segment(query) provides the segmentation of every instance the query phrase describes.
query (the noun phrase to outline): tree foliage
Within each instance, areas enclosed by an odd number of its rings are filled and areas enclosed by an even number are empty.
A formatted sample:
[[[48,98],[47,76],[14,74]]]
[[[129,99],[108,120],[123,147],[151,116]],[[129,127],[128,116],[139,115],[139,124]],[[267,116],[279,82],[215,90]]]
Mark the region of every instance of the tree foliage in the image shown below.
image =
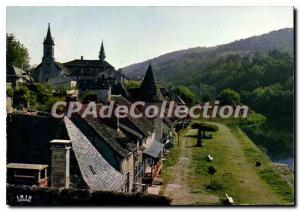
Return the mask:
[[[6,34],[6,64],[9,65],[13,65],[19,68],[22,68],[27,71],[30,67],[29,62],[30,60],[28,51],[26,47],[19,41],[16,38],[13,34]]]
[[[13,102],[15,106],[19,109],[28,108],[29,103],[30,99],[30,92],[26,85],[21,85],[17,87],[16,87],[13,93]]]
[[[129,80],[124,83],[126,88],[129,89],[135,88],[139,88],[141,84],[141,81]]]
[[[29,84],[21,84],[16,87],[17,88],[12,89],[12,93],[10,95],[14,96],[13,97],[13,104],[15,108],[20,109],[27,109],[39,111],[44,111],[49,112],[55,102],[64,100],[64,96],[58,97],[60,96],[54,96],[55,91],[51,85],[47,84],[34,83],[34,84],[27,85]]]
[[[194,93],[186,86],[177,86],[174,90],[182,99],[185,103],[190,104],[194,104],[196,101],[196,97]]]
[[[229,88],[227,88],[220,92],[220,98],[221,104],[226,105],[236,105],[240,104],[240,94],[237,92]]]
[[[193,123],[191,127],[194,129],[200,129],[201,131],[214,132],[218,131],[218,127],[215,125],[207,123]]]
[[[213,181],[212,178],[212,176],[218,171],[214,168],[216,167],[210,166],[208,168],[208,172],[211,176],[211,186]]]

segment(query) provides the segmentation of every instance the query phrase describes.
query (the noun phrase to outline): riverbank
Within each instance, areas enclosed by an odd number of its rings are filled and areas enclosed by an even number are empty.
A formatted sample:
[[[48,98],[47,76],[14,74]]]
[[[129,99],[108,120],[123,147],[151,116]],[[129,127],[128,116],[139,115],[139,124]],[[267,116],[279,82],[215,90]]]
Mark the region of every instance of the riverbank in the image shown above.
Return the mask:
[[[204,147],[195,147],[196,143],[195,135],[196,131],[189,128],[180,133],[180,145],[175,145],[165,159],[164,166],[162,170],[162,177],[164,181],[159,194],[173,198],[172,204],[177,205],[222,205],[226,193],[234,198],[235,204],[243,205],[247,204],[252,205],[289,205],[293,203],[294,197],[293,190],[289,184],[280,176],[279,171],[272,167],[272,163],[268,157],[236,126],[228,126],[222,123],[210,122],[218,126],[219,132],[212,133],[213,138],[204,140]],[[214,166],[217,171],[213,177],[213,184],[212,188],[208,188],[211,178],[208,172],[208,166]],[[208,162],[207,155],[211,155],[214,158],[212,162]],[[256,166],[256,162],[260,162],[261,166]]]

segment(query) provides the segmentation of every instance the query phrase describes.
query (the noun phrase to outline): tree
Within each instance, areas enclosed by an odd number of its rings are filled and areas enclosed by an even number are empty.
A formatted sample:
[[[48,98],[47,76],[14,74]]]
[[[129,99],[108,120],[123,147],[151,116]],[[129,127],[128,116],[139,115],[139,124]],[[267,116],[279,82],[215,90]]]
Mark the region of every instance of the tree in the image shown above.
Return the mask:
[[[14,91],[13,96],[13,100],[14,104],[18,109],[27,108],[28,108],[29,103],[30,99],[30,93],[29,89],[25,86],[23,85],[19,85]]]
[[[6,89],[6,93],[7,97],[13,97],[13,90],[14,92],[13,88],[9,87]]]
[[[212,181],[213,176],[217,171],[213,166],[209,166],[208,168],[208,172],[211,176],[211,186],[213,181],[213,179]]]
[[[218,131],[218,127],[216,125],[205,123],[201,123],[201,129],[203,132],[203,137],[205,137],[205,132],[214,132]]]
[[[227,88],[220,92],[220,100],[223,106],[224,105],[236,105],[240,103],[240,94],[237,92],[229,88]]]
[[[195,95],[188,87],[184,86],[180,86],[176,87],[174,91],[180,96],[185,103],[190,104],[194,104],[196,101],[196,97]]]
[[[192,126],[192,129],[197,129],[197,140],[196,147],[203,147],[202,140],[201,126],[202,125],[198,123],[194,123]]]
[[[196,129],[198,130],[197,137],[197,142],[196,146],[199,147],[203,147],[202,140],[203,137],[205,137],[205,132],[214,132],[218,131],[218,127],[214,125],[206,123],[195,123],[191,125],[192,129]],[[203,131],[203,135],[202,133]]]
[[[35,94],[36,99],[39,104],[44,104],[52,97],[53,93],[53,88],[50,86],[52,85],[39,83],[33,83],[35,84],[31,85],[31,88],[30,88],[33,94],[34,96]]]
[[[13,65],[19,68],[22,68],[27,71],[29,68],[30,67],[29,62],[30,60],[28,51],[26,47],[21,43],[17,40],[13,34],[6,34],[6,64],[9,65]]]

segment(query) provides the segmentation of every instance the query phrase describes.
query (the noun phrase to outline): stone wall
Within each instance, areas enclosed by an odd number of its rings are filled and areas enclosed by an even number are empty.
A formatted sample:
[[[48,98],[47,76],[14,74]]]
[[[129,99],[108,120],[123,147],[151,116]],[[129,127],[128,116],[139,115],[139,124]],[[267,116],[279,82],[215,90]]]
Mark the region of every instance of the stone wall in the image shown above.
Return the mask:
[[[44,188],[25,186],[7,185],[7,197],[6,202],[8,205],[19,206],[169,206],[171,202],[171,199],[163,196],[153,195],[150,194],[134,193],[110,192],[106,191],[95,191],[84,189],[69,189],[63,188],[59,189],[55,188]],[[20,200],[20,198],[24,199],[26,200]]]

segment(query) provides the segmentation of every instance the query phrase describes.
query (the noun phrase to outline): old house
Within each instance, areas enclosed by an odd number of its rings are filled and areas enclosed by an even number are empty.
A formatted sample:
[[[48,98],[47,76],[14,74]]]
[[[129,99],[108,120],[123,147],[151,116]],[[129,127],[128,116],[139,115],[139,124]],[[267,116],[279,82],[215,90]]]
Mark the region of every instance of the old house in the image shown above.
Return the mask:
[[[48,170],[49,179],[48,185],[52,187],[63,187],[88,188],[96,190],[119,191],[125,191],[126,177],[109,164],[93,145],[90,141],[70,119],[66,118],[59,119],[48,116],[17,114],[9,114],[7,117],[7,168],[17,167],[24,172],[29,163],[32,167],[40,165],[45,166],[49,166]],[[18,178],[11,178],[8,183],[19,184]],[[34,177],[38,182],[38,175],[32,174],[28,176]],[[21,169],[22,165],[25,168]]]
[[[6,83],[10,85],[11,87],[15,87],[20,83],[26,83],[32,81],[32,79],[28,74],[27,72],[22,69],[19,68],[12,65],[6,67]]]
[[[100,153],[112,166],[126,177],[126,191],[133,192],[141,192],[145,191],[146,186],[144,183],[145,165],[149,164],[145,158],[143,152],[154,140],[155,134],[155,129],[151,121],[144,117],[138,118],[133,118],[129,115],[125,118],[119,118],[115,117],[109,118],[93,118],[90,114],[85,117],[80,117],[81,111],[78,115],[72,116],[72,120],[89,139],[91,142]],[[127,99],[120,95],[117,96],[113,95],[109,97],[119,105],[123,105],[130,106],[130,102]],[[102,104],[98,104],[99,110]]]
[[[154,128],[154,137],[149,141],[143,143],[143,155],[144,175],[143,182],[147,184],[152,184],[157,177],[159,173],[162,166],[162,159],[164,148],[170,138],[170,132],[173,129],[169,127],[169,125],[165,124],[163,118],[158,116],[154,118],[147,118],[143,116],[143,118],[146,118],[148,122],[152,124]],[[148,68],[145,76],[139,88],[132,89],[126,90],[125,86],[119,85],[119,90],[117,90],[119,94],[127,96],[127,100],[122,96],[118,97],[114,97],[113,100],[119,104],[123,105],[124,104],[129,106],[130,102],[141,101],[145,102],[145,107],[139,108],[140,112],[144,112],[144,109],[148,106],[155,105],[159,108],[161,108],[164,98],[161,93],[157,82],[154,76],[151,63]]]
[[[139,142],[140,146],[139,150],[140,158],[140,165],[142,165],[143,179],[143,183],[148,184],[152,184],[158,174],[162,164],[161,160],[162,158],[163,149],[164,145],[158,139],[156,133],[157,129],[152,121],[143,116],[140,118],[134,118],[129,115],[128,114],[128,118],[120,119],[121,124],[128,127],[133,130],[136,130],[137,132],[142,134],[143,139]],[[130,108],[131,102],[119,94],[118,96],[112,96],[112,100],[116,102],[119,105],[125,105]],[[139,113],[143,112],[136,109],[138,114]]]
[[[80,89],[84,90],[88,88],[89,84],[105,84],[114,85],[125,80],[125,76],[123,75],[121,70],[117,71],[114,67],[105,60],[105,52],[103,42],[101,44],[99,55],[99,59],[93,60],[88,60],[83,58],[83,56],[79,59],[77,59],[64,63],[64,65],[69,71],[69,76],[78,81]]]

